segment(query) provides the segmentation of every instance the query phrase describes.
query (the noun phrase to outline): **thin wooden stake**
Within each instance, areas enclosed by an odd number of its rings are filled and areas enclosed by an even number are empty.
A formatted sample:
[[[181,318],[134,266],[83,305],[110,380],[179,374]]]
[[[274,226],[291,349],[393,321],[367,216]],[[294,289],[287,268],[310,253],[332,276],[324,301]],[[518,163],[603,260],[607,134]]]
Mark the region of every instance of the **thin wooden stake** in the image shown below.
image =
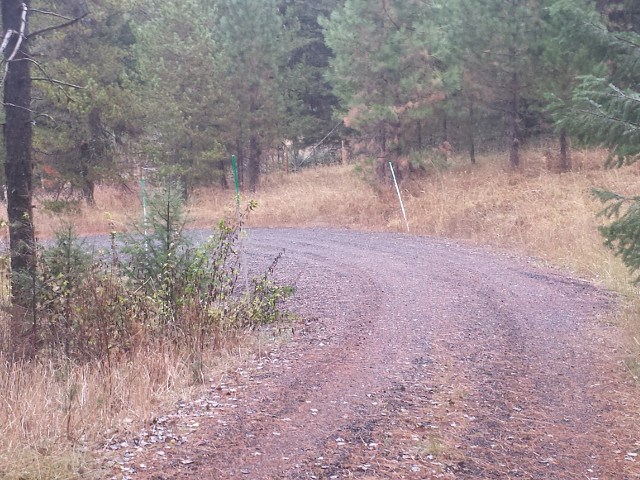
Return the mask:
[[[410,234],[410,230],[405,210],[401,195],[395,174],[392,164],[392,162],[389,162],[389,166],[391,171],[395,186],[399,199],[402,212],[405,222],[408,234],[409,232]]]

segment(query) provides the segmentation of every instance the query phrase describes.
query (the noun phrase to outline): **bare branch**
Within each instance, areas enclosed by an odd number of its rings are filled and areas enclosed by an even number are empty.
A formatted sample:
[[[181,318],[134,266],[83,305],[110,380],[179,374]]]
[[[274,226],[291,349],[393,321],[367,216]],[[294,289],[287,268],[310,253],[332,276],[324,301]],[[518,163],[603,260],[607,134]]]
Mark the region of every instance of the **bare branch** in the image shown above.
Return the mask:
[[[21,4],[22,10],[21,18],[20,31],[18,32],[12,31],[13,33],[7,38],[8,31],[5,35],[5,41],[3,41],[3,51],[7,48],[10,38],[17,34],[18,38],[11,54],[6,60],[5,65],[4,72],[0,86],[4,85],[9,69],[10,64],[14,59],[21,47],[23,40],[26,38],[24,34],[26,30],[28,6],[24,3]],[[6,40],[7,45],[4,44]]]
[[[3,101],[2,105],[5,107],[11,107],[27,111],[34,114],[37,114],[37,112],[31,109],[27,108],[23,106],[16,105],[12,103],[4,103]]]
[[[42,35],[49,32],[68,27],[80,21],[88,16],[89,12],[87,12],[82,15],[78,17],[72,19],[64,23],[45,28],[32,33],[28,37],[29,39],[38,36]]]
[[[2,44],[0,47],[0,54],[3,54],[8,45],[10,41],[12,36],[19,33],[12,29],[8,29],[6,33],[5,34]]]
[[[21,6],[22,6],[21,22],[20,27],[19,36],[15,46],[11,54],[7,59],[7,69],[8,67],[8,63],[14,59],[18,52],[20,48],[25,37],[24,32],[25,34],[27,19],[27,6],[24,2]]]
[[[35,8],[31,8],[30,11],[35,13],[39,13],[44,15],[48,15],[63,19],[69,21],[76,20],[72,17],[70,17],[59,14],[55,12],[48,11],[42,10]]]
[[[80,86],[73,84],[65,82],[48,77],[45,78],[41,77],[31,78],[32,81],[45,81],[54,84],[68,87],[81,90],[88,88],[86,87]]]
[[[44,75],[43,81],[47,81],[53,84],[57,84],[61,87],[64,82],[54,80],[42,66],[36,61],[32,58],[27,59]],[[60,88],[59,89],[66,97],[68,101],[73,102],[73,99],[64,89]],[[78,87],[77,88],[81,89],[84,87]],[[72,87],[76,87],[75,85]]]
[[[11,107],[27,111],[32,114],[34,115],[33,120],[31,121],[35,122],[36,119],[42,117],[46,118],[54,122],[55,122],[55,120],[51,115],[44,113],[38,113],[37,111],[22,106],[16,105],[12,103],[3,103],[5,102],[1,103],[5,108],[7,107]]]

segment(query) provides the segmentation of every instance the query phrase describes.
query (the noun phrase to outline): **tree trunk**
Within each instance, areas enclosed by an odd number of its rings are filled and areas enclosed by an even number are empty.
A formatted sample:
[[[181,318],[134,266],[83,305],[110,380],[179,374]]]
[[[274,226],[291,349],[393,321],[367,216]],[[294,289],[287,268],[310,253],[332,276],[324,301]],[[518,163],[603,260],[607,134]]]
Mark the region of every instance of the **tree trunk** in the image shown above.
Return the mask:
[[[92,151],[91,144],[83,141],[79,148],[80,152],[80,166],[81,188],[83,197],[88,206],[92,207],[95,206],[95,199],[94,195],[95,185],[90,176],[89,167],[89,163],[91,160]]]
[[[230,188],[226,177],[226,173],[225,162],[223,158],[222,157],[219,161],[219,167],[218,167],[220,171],[220,184],[221,188],[226,189]]]
[[[249,187],[250,191],[255,192],[257,187],[260,171],[260,157],[261,153],[259,145],[259,141],[256,135],[252,135],[250,139],[250,143],[249,148],[250,149],[248,170],[249,176]]]
[[[32,156],[31,81],[29,55],[27,38],[23,38],[22,43],[13,60],[9,61],[4,89],[5,117],[4,136],[6,153],[5,168],[7,183],[7,205],[9,227],[12,280],[11,286],[14,304],[30,309],[32,297],[30,293],[29,282],[24,280],[32,277],[35,267],[35,241],[32,210]],[[30,0],[2,0],[2,25],[5,32],[10,29],[20,33],[22,27],[23,3],[29,8]],[[15,49],[19,35],[15,34],[4,53],[7,61]]]
[[[518,104],[519,87],[518,82],[519,80],[517,71],[515,69],[515,59],[516,55],[515,48],[511,47],[509,51],[510,64],[514,70],[511,75],[509,86],[508,121],[507,132],[508,141],[510,142],[509,155],[510,166],[516,169],[519,165],[519,148],[520,144],[518,128],[520,119],[519,117]]]
[[[560,139],[559,137],[560,145],[560,171],[565,172],[570,171],[571,167],[570,161],[568,153],[568,146],[566,130],[563,128],[560,132]]]
[[[379,156],[382,158],[386,158],[387,154],[387,146],[386,125],[384,122],[380,122],[379,127],[379,134],[378,141],[380,152]]]
[[[442,129],[443,129],[442,138],[442,143],[447,142],[448,142],[448,119],[446,113],[447,112],[443,112]]]

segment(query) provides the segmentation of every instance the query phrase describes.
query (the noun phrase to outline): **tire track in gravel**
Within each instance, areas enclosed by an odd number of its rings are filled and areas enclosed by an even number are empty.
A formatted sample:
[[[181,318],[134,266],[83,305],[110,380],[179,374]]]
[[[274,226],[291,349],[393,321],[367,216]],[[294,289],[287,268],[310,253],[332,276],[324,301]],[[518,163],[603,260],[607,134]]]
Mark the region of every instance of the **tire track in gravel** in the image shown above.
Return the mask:
[[[162,479],[229,478],[272,479],[350,478],[477,478],[629,479],[640,478],[635,459],[639,449],[637,388],[622,376],[616,330],[598,319],[611,313],[611,298],[591,284],[537,268],[520,259],[424,237],[324,229],[250,229],[247,243],[252,270],[261,271],[283,247],[286,251],[277,269],[277,280],[295,284],[298,292],[287,307],[306,318],[315,318],[308,331],[297,334],[292,341],[279,347],[276,358],[233,389],[237,407],[205,423],[183,444],[160,459],[149,452],[136,478]],[[443,449],[432,447],[436,436]]]

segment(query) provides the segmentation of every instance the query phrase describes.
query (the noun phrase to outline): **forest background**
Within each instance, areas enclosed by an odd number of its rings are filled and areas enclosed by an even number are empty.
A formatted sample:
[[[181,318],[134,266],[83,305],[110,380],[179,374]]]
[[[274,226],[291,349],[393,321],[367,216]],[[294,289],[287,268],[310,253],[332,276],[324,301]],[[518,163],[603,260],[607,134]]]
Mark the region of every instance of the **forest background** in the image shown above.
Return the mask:
[[[254,225],[297,225],[311,223],[404,230],[389,176],[388,162],[394,166],[406,200],[413,232],[456,237],[525,251],[589,275],[632,295],[637,293],[600,245],[589,188],[600,185],[621,192],[596,191],[614,221],[600,230],[632,272],[640,265],[638,232],[637,159],[640,152],[639,31],[638,1],[530,0],[214,0],[94,0],[32,0],[27,6],[31,95],[26,113],[34,134],[28,149],[33,158],[33,185],[36,232],[52,236],[51,219],[66,215],[86,232],[103,232],[124,227],[124,213],[137,217],[142,177],[149,191],[176,184],[179,191],[158,198],[172,213],[149,218],[161,241],[163,220],[170,234],[183,228],[182,202],[207,197],[194,211],[205,227],[229,212],[221,197],[235,208],[231,155],[236,155],[241,196],[259,199]],[[106,277],[81,254],[71,233],[27,268],[32,296],[24,304],[2,307],[8,331],[14,318],[27,318],[18,330],[2,332],[4,408],[1,412],[0,473],[8,478],[44,478],[40,472],[51,467],[51,479],[83,477],[85,445],[146,422],[171,399],[167,385],[181,396],[208,375],[223,344],[238,346],[229,326],[235,323],[236,332],[275,320],[274,305],[289,293],[261,279],[251,286],[263,292],[264,304],[242,303],[223,310],[218,303],[201,306],[198,288],[216,286],[216,302],[230,299],[238,266],[225,256],[237,240],[235,229],[224,227],[191,261],[169,262],[172,253],[189,251],[191,245],[168,243],[163,257],[151,266],[134,240],[129,253],[141,263]],[[39,361],[16,361],[16,338],[25,333]],[[231,278],[205,277],[219,271],[220,264],[230,265]],[[5,113],[13,108],[3,79]],[[12,64],[12,48],[5,48],[5,68]],[[14,161],[2,149],[0,155],[8,167]],[[5,134],[14,125],[2,118]],[[626,313],[637,319],[635,303]]]
[[[633,160],[635,96],[624,89],[634,88],[637,74],[635,33],[637,10],[629,1],[587,2],[580,0],[498,0],[433,2],[416,0],[384,1],[223,0],[212,2],[97,1],[90,2],[89,14],[71,26],[35,38],[30,46],[35,67],[32,109],[34,127],[35,185],[54,193],[81,193],[88,204],[93,204],[95,185],[128,181],[146,171],[147,176],[180,180],[185,196],[200,186],[229,187],[232,154],[237,156],[241,189],[255,191],[261,174],[271,168],[272,160],[289,158],[293,168],[333,160],[342,153],[337,147],[345,140],[349,155],[393,162],[404,176],[423,170],[426,162],[437,162],[453,152],[468,152],[469,162],[474,164],[477,151],[508,151],[510,166],[519,166],[521,146],[541,138],[557,137],[560,170],[570,169],[566,134],[581,141],[612,146],[621,158]],[[72,17],[88,5],[70,0],[37,2],[39,10]],[[30,29],[37,29],[51,19],[32,11]]]

